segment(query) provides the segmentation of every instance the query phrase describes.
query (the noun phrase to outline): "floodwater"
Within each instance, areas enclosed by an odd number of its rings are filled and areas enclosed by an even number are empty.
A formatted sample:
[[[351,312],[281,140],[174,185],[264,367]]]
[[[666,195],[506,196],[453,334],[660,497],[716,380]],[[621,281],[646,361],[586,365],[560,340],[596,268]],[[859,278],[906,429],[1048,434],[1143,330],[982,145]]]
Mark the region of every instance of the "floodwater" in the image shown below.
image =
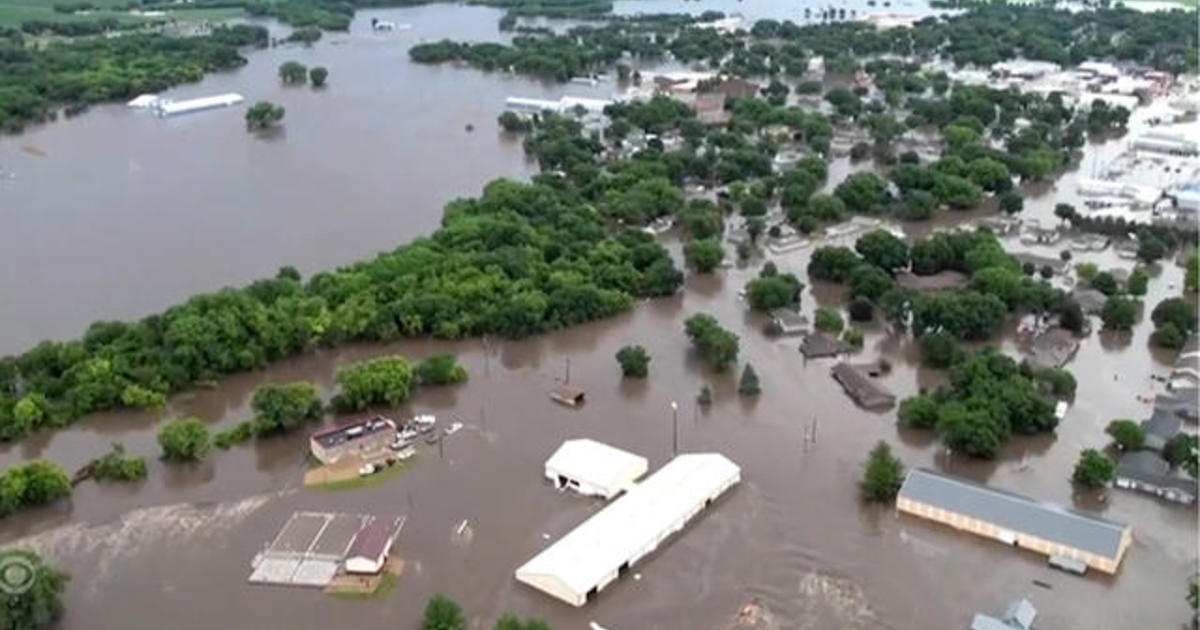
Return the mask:
[[[583,629],[593,620],[611,629],[728,629],[745,602],[761,603],[774,629],[963,628],[976,611],[999,612],[1013,597],[1030,596],[1040,611],[1039,626],[1069,628],[1180,628],[1188,617],[1184,583],[1196,567],[1196,511],[1120,490],[1075,495],[1068,478],[1080,448],[1105,445],[1104,427],[1112,417],[1145,418],[1151,409],[1135,397],[1153,392],[1151,376],[1169,371],[1170,354],[1150,350],[1148,312],[1130,334],[1092,333],[1069,366],[1080,382],[1075,403],[1055,435],[1012,439],[998,459],[984,463],[946,454],[928,434],[897,430],[894,411],[874,414],[856,408],[829,376],[830,361],[803,361],[795,339],[769,339],[760,332],[764,318],[747,312],[736,293],[757,272],[757,264],[692,279],[679,296],[645,302],[626,315],[529,340],[412,341],[318,352],[175,398],[166,413],[107,413],[0,450],[0,466],[44,456],[73,470],[117,442],[149,459],[150,479],[133,487],[82,483],[69,501],[5,518],[0,541],[34,547],[71,572],[63,629],[244,627],[415,629],[428,596],[441,591],[461,601],[475,628],[487,628],[503,610],[544,617],[557,629]],[[493,176],[528,174],[517,144],[496,138],[492,121],[505,94],[587,93],[578,86],[551,86],[451,67],[425,68],[408,64],[405,50],[418,37],[498,38],[490,9],[438,6],[360,13],[352,33],[315,46],[255,53],[243,70],[177,90],[180,95],[236,90],[288,106],[286,136],[264,141],[245,135],[237,112],[212,112],[163,122],[113,105],[0,142],[0,161],[18,174],[0,185],[6,219],[0,287],[10,296],[0,320],[4,344],[18,350],[36,337],[72,335],[94,318],[136,316],[201,290],[266,274],[289,261],[307,272],[357,258],[434,229],[444,199],[472,192]],[[328,397],[338,365],[393,352],[417,359],[442,350],[457,354],[472,374],[466,385],[420,391],[395,416],[426,412],[467,425],[439,449],[425,445],[409,469],[380,487],[338,492],[302,488],[307,436],[298,433],[213,453],[199,466],[168,466],[156,461],[155,425],[162,418],[192,413],[223,429],[248,416],[249,394],[264,381],[312,380]],[[583,609],[571,608],[514,581],[515,568],[602,506],[599,501],[557,492],[542,480],[542,463],[564,438],[590,437],[645,455],[655,469],[671,457],[672,401],[677,401],[680,451],[720,451],[743,467],[743,481],[688,528]],[[930,466],[1133,524],[1135,541],[1118,575],[1081,578],[1050,570],[1042,557],[859,503],[856,486],[866,452],[882,438],[912,467]],[[407,563],[396,591],[375,601],[344,601],[307,589],[248,585],[251,560],[296,510],[365,512],[409,518],[395,550]],[[710,312],[742,338],[739,369],[716,375],[690,350],[681,321],[694,312]],[[875,326],[855,362],[887,357],[895,367],[885,382],[900,397],[940,382],[942,374],[913,366],[911,344]],[[326,92],[277,88],[273,69],[292,57],[331,66],[331,86]],[[647,381],[622,381],[613,354],[630,342],[644,345],[653,357]],[[569,358],[571,381],[588,390],[588,403],[574,411],[551,403],[545,394],[565,373]],[[1183,271],[1166,261],[1150,284],[1147,306],[1179,291]],[[754,364],[765,391],[755,400],[738,399],[735,381],[744,362]],[[374,14],[415,27],[378,40],[362,26]],[[840,288],[822,285],[806,288],[803,310],[840,301]],[[772,257],[782,269],[803,273],[810,249]],[[703,384],[713,388],[715,404],[700,411],[693,399]],[[1075,258],[1128,267],[1110,251]],[[1045,193],[1027,212],[1049,216],[1053,194]],[[34,238],[53,244],[53,252],[33,249]],[[19,149],[22,144],[40,147],[45,158]],[[40,284],[27,282],[36,261]]]

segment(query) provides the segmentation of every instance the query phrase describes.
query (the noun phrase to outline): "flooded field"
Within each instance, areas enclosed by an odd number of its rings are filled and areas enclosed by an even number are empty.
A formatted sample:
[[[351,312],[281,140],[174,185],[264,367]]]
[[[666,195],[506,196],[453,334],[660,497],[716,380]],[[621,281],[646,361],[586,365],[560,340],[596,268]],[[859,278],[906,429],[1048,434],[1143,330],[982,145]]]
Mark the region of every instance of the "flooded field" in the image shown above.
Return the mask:
[[[62,628],[192,629],[261,627],[415,629],[428,596],[441,591],[461,601],[476,628],[487,628],[503,610],[546,618],[558,630],[587,628],[591,620],[613,630],[729,629],[746,602],[759,602],[770,627],[805,630],[962,628],[976,611],[999,612],[1013,597],[1030,596],[1041,613],[1038,625],[1053,628],[1178,629],[1188,617],[1184,582],[1196,569],[1196,511],[1124,491],[1076,495],[1068,478],[1080,449],[1108,443],[1103,428],[1113,417],[1145,418],[1151,407],[1135,398],[1155,391],[1151,376],[1168,372],[1171,355],[1149,348],[1148,308],[1179,291],[1183,274],[1173,263],[1162,262],[1143,302],[1149,306],[1132,334],[1091,333],[1068,366],[1080,381],[1075,403],[1055,435],[1013,439],[994,462],[950,456],[931,435],[897,430],[894,411],[874,414],[855,407],[830,377],[831,360],[803,361],[795,340],[764,337],[764,319],[747,311],[736,294],[757,272],[756,264],[689,280],[681,295],[639,304],[630,314],[529,340],[416,341],[318,352],[179,397],[166,412],[103,414],[0,450],[0,467],[42,456],[73,470],[118,441],[151,461],[148,481],[128,487],[83,483],[69,501],[5,518],[0,542],[32,546],[72,573]],[[248,67],[170,92],[176,97],[234,90],[288,107],[284,135],[264,141],[245,134],[238,109],[162,121],[115,105],[0,141],[0,163],[11,176],[0,180],[0,290],[9,298],[0,317],[0,352],[20,350],[41,337],[72,337],[94,319],[137,317],[201,291],[266,275],[289,262],[307,273],[387,249],[436,228],[443,203],[496,177],[529,175],[519,144],[497,136],[493,121],[506,95],[608,94],[613,87],[558,86],[450,67],[421,67],[407,62],[407,46],[426,38],[497,39],[497,10],[433,6],[359,13],[349,35],[333,35],[310,49],[287,47],[251,54]],[[264,381],[311,380],[328,396],[338,365],[393,352],[417,359],[442,351],[456,353],[472,375],[464,386],[417,391],[409,405],[391,414],[431,413],[467,426],[438,448],[424,445],[409,469],[383,485],[349,492],[304,489],[305,432],[212,453],[202,465],[169,467],[156,460],[155,424],[164,417],[193,413],[222,428],[249,416],[249,395]],[[570,608],[514,581],[515,568],[598,509],[602,502],[556,491],[542,479],[542,463],[565,438],[591,437],[648,457],[654,470],[672,455],[672,401],[677,401],[680,451],[720,451],[742,467],[742,482],[684,532],[581,610]],[[1133,524],[1135,542],[1116,577],[1077,577],[1050,570],[1043,558],[860,503],[856,490],[866,452],[878,439],[888,440],[909,467],[933,467]],[[397,590],[381,600],[344,601],[307,589],[248,585],[250,562],[296,510],[408,517],[396,549],[406,566]],[[765,391],[754,401],[736,396],[737,369],[716,375],[689,347],[681,322],[701,310],[741,336],[740,364],[753,363]],[[885,357],[895,366],[885,383],[900,397],[940,382],[942,373],[918,368],[910,342],[875,326],[855,362]],[[289,58],[331,68],[329,90],[279,88],[274,69]],[[647,381],[622,380],[613,353],[629,343],[643,344],[653,357]],[[1052,205],[1068,196],[1069,177],[1032,192],[1024,216],[1053,222]],[[565,374],[569,358],[571,381],[589,392],[582,409],[564,409],[545,395]],[[839,286],[808,286],[802,310],[842,301]],[[413,25],[413,29],[375,38],[366,26],[373,15]],[[771,257],[783,270],[803,274],[811,248]],[[1129,267],[1110,250],[1075,259]],[[693,400],[702,386],[711,386],[716,402],[704,411]],[[833,181],[859,166],[840,159],[830,166]],[[679,10],[677,1],[637,4],[649,11]],[[687,3],[686,10],[734,7],[726,3]],[[759,9],[772,3],[737,3],[748,16]],[[1031,250],[1056,256],[1062,245]],[[941,224],[980,216],[950,215]],[[1011,335],[1002,347],[1018,352]]]

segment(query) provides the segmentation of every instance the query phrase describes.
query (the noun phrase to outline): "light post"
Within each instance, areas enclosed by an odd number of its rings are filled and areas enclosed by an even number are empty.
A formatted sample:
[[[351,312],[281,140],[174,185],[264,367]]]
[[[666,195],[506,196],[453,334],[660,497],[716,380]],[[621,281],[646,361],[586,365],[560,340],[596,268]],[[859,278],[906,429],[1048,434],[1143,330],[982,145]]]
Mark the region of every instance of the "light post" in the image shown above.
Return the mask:
[[[676,401],[672,400],[670,404],[672,412],[673,431],[672,436],[673,456],[678,455],[678,429],[677,418],[678,404]]]

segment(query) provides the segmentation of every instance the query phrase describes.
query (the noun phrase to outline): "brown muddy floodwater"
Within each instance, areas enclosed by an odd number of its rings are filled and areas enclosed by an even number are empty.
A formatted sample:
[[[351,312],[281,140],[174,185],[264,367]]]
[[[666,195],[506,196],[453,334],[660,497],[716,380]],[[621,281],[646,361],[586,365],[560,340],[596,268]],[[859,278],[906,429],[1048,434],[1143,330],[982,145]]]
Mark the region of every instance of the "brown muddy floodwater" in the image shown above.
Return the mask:
[[[614,630],[725,629],[742,604],[758,599],[776,628],[821,630],[875,628],[926,630],[963,628],[976,611],[998,611],[1015,597],[1031,596],[1045,628],[1178,629],[1189,618],[1184,583],[1196,567],[1196,511],[1120,490],[1076,496],[1068,479],[1079,450],[1108,443],[1102,429],[1112,417],[1146,418],[1151,408],[1135,398],[1155,391],[1151,376],[1168,372],[1171,356],[1148,348],[1148,312],[1130,335],[1091,334],[1069,366],[1080,382],[1075,403],[1055,435],[1013,439],[994,462],[947,455],[929,435],[898,431],[894,412],[870,413],[853,406],[829,375],[830,361],[804,362],[794,340],[764,337],[761,316],[747,313],[736,292],[758,271],[755,265],[690,279],[682,295],[641,304],[623,316],[524,341],[407,342],[316,353],[176,398],[166,412],[103,414],[0,450],[0,467],[42,456],[74,469],[118,441],[150,460],[150,478],[132,487],[82,483],[69,501],[4,519],[0,541],[34,547],[71,572],[63,629],[357,628],[372,630],[416,628],[427,597],[442,591],[461,601],[475,629],[486,629],[503,610],[544,617],[558,630],[585,629],[592,620]],[[179,96],[231,91],[282,102],[288,110],[285,135],[265,142],[245,135],[238,112],[212,112],[163,121],[113,105],[0,142],[0,163],[14,175],[0,181],[0,292],[9,297],[0,317],[0,351],[18,351],[41,337],[71,337],[96,318],[137,316],[221,284],[241,283],[290,262],[309,272],[349,261],[433,230],[443,202],[500,175],[528,175],[519,144],[497,139],[492,122],[506,95],[605,94],[611,87],[553,86],[462,69],[412,65],[405,50],[420,38],[496,39],[496,10],[433,6],[360,13],[349,35],[334,36],[310,49],[282,48],[252,54],[247,68],[171,92]],[[195,467],[166,466],[156,460],[155,426],[162,418],[195,413],[223,429],[248,416],[249,394],[263,381],[312,380],[328,395],[338,365],[394,352],[417,359],[442,350],[458,354],[472,375],[464,386],[419,391],[396,415],[429,412],[467,425],[438,451],[425,445],[409,469],[379,487],[336,492],[302,488],[307,436],[299,433],[219,452]],[[671,401],[678,401],[681,451],[720,451],[743,467],[743,482],[667,545],[580,610],[514,582],[515,568],[602,506],[600,502],[557,492],[542,481],[542,463],[564,438],[590,437],[642,454],[657,468],[671,457]],[[1135,541],[1118,575],[1081,578],[1050,570],[1043,558],[860,503],[856,492],[865,453],[879,439],[890,441],[909,467],[930,466],[1133,524]],[[307,589],[248,585],[251,559],[297,509],[409,516],[396,550],[407,562],[397,589],[385,598],[347,602]],[[753,402],[736,397],[737,370],[715,375],[688,347],[681,321],[699,310],[711,313],[741,336],[741,359],[757,369],[765,391]],[[914,366],[911,343],[872,327],[857,362],[886,356],[895,367],[885,383],[902,397],[939,382],[943,375]],[[329,90],[278,88],[274,68],[289,57],[331,68]],[[622,380],[613,354],[629,342],[644,345],[654,358],[645,382]],[[572,382],[588,389],[588,403],[573,411],[546,398],[570,358]],[[1182,271],[1163,262],[1144,302],[1151,306],[1180,289]],[[840,288],[821,285],[805,290],[803,310],[840,302]],[[375,38],[364,25],[373,15],[413,25],[413,29]],[[1058,192],[1049,188],[1029,203],[1027,214],[1048,218]],[[781,268],[803,274],[810,249],[772,257]],[[710,410],[696,409],[694,395],[707,383],[716,395]],[[1110,251],[1075,258],[1128,267]],[[835,178],[853,169],[841,159],[830,168]],[[816,423],[816,442],[806,444],[806,431]]]

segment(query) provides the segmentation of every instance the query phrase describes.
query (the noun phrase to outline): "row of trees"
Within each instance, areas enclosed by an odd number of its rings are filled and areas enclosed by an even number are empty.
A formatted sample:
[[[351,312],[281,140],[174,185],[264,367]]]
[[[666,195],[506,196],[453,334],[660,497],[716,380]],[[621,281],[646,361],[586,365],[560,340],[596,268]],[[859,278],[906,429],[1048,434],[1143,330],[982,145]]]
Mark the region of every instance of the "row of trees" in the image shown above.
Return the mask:
[[[629,308],[635,299],[675,293],[683,279],[664,249],[649,235],[632,229],[612,229],[573,191],[545,183],[498,181],[487,186],[481,198],[449,203],[440,231],[372,260],[318,275],[305,283],[291,267],[247,287],[203,295],[136,323],[102,322],[92,325],[81,340],[43,343],[22,355],[0,359],[0,436],[11,441],[41,427],[61,426],[87,413],[144,403],[158,404],[164,395],[225,374],[260,368],[271,362],[315,348],[359,340],[385,341],[407,336],[459,337],[483,334],[521,337],[616,314]],[[407,395],[401,388],[380,399],[351,388],[342,392],[354,408]]]
[[[467,626],[467,620],[460,605],[452,599],[442,594],[437,594],[430,598],[425,609],[421,624],[421,630],[465,630]],[[550,630],[550,626],[545,621],[535,618],[528,618],[524,619],[512,613],[503,613],[493,626],[494,630]]]
[[[278,73],[282,82],[286,84],[297,85],[302,85],[309,80],[314,88],[324,87],[328,76],[328,69],[323,66],[315,66],[310,69],[303,64],[290,59],[279,66]]]

